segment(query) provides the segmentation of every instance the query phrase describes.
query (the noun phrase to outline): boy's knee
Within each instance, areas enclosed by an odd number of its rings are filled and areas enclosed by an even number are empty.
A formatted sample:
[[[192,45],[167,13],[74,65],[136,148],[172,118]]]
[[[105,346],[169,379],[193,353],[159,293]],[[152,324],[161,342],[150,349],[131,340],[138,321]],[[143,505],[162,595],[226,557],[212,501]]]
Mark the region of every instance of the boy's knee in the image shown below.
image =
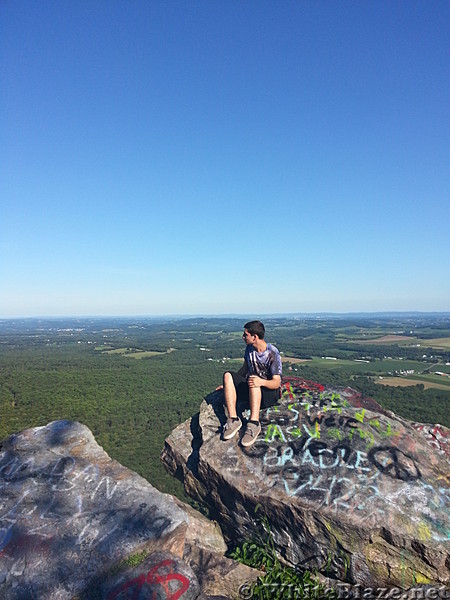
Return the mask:
[[[225,372],[223,376],[223,382],[224,386],[234,385],[233,378],[230,372]]]

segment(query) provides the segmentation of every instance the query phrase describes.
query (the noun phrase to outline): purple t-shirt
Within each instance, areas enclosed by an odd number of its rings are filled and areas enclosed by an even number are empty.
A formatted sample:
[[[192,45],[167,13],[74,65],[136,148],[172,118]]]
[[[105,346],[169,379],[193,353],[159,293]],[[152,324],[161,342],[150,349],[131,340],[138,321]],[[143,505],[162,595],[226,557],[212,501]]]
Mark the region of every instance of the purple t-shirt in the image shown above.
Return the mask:
[[[256,375],[267,380],[272,379],[274,375],[282,376],[282,369],[280,353],[276,347],[269,343],[267,343],[267,347],[265,351],[261,352],[257,352],[255,348],[251,344],[246,347],[244,358],[248,367],[248,375]]]

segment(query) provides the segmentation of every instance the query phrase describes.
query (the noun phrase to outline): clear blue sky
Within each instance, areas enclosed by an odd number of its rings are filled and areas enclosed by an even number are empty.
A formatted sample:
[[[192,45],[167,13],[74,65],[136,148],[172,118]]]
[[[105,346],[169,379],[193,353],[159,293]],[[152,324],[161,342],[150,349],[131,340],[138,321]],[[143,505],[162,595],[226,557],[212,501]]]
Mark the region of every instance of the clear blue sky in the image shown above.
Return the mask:
[[[450,186],[449,1],[169,0],[1,0],[0,11],[0,317],[59,315],[130,315],[373,311],[394,310],[450,311]]]

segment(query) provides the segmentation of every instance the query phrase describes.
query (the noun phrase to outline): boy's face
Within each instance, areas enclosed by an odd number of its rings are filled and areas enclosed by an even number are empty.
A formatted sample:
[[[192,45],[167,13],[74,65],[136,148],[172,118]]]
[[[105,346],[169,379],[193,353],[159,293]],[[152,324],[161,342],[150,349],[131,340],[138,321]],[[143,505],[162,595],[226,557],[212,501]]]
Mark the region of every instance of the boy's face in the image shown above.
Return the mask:
[[[256,340],[257,336],[253,335],[246,330],[248,329],[244,329],[243,338],[246,344],[249,345],[253,344]]]

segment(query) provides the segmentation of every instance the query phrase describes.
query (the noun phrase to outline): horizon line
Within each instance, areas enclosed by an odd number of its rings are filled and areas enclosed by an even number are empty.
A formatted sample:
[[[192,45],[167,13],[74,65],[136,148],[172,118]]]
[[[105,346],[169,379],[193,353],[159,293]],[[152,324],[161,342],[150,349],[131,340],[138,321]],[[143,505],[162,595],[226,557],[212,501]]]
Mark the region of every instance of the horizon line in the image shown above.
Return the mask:
[[[23,320],[35,320],[48,319],[52,320],[73,319],[180,319],[203,318],[247,318],[255,313],[244,312],[240,313],[233,312],[231,313],[180,313],[158,314],[140,314],[108,315],[103,314],[81,315],[70,314],[66,315],[46,315],[20,316],[0,316],[0,321]],[[407,310],[384,310],[380,311],[374,310],[372,311],[326,311],[263,313],[258,313],[261,318],[315,317],[330,316],[341,316],[402,315],[406,316],[419,315],[429,315],[450,316],[450,311],[437,310],[433,311]]]

